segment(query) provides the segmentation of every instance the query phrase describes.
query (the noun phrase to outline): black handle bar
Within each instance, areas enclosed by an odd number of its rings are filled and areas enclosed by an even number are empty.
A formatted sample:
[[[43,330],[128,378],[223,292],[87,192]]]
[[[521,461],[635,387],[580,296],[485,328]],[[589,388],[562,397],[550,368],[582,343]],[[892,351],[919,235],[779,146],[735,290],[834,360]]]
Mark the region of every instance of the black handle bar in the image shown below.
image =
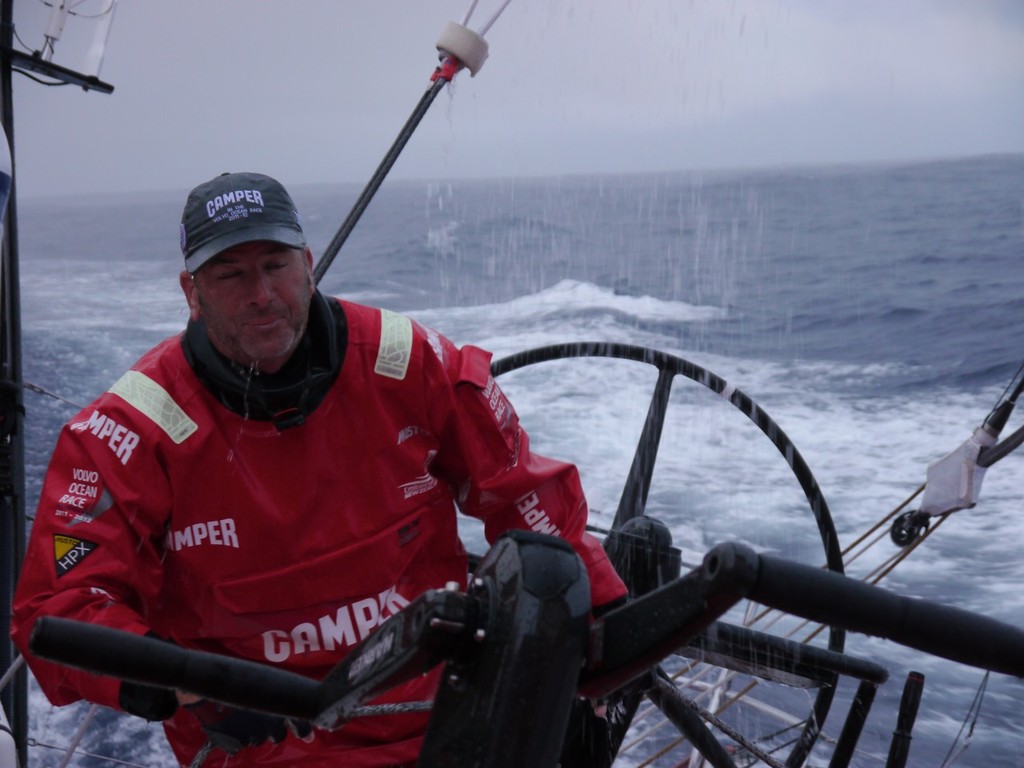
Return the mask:
[[[609,692],[648,670],[669,653],[689,642],[743,597],[806,619],[890,640],[956,662],[1019,677],[1024,676],[1024,630],[961,608],[904,596],[826,570],[756,553],[744,544],[727,543],[710,550],[700,568],[613,611],[591,625],[578,689],[589,696]],[[33,654],[94,672],[170,688],[177,688],[239,706],[312,721],[346,692],[334,681],[323,683],[262,664],[178,647],[166,642],[67,619],[46,616],[37,621],[30,644]],[[501,643],[502,638],[492,634],[487,642]]]
[[[35,655],[92,672],[167,688],[176,688],[230,704],[289,717],[312,719],[320,710],[320,683],[300,675],[254,662],[212,653],[182,648],[158,639],[79,621],[55,617],[42,617],[34,625],[30,646]]]

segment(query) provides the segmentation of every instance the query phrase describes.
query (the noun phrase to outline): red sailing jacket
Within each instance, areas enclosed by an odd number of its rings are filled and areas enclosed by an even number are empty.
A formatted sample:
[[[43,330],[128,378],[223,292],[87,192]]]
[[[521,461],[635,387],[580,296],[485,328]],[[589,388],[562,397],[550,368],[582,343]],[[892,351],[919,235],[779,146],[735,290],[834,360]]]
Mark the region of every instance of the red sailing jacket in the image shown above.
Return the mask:
[[[48,471],[14,605],[14,639],[52,703],[65,704],[83,698],[117,708],[119,682],[37,660],[27,652],[28,636],[37,617],[52,614],[138,633],[152,632],[187,647],[255,660],[320,679],[361,639],[426,589],[466,580],[467,558],[457,534],[454,506],[483,521],[489,542],[508,529],[523,528],[560,535],[571,542],[588,567],[594,606],[606,603],[626,593],[597,540],[584,533],[587,510],[575,467],[534,454],[513,410],[489,372],[489,354],[470,346],[458,350],[449,340],[394,313],[340,301],[348,324],[348,344],[340,373],[325,398],[301,426],[279,431],[271,422],[248,420],[224,407],[199,380],[184,357],[180,336],[162,342],[63,429]],[[230,760],[216,749],[204,765],[305,766],[378,766],[415,760],[426,714],[355,719],[335,732],[317,730],[310,744],[290,736],[281,744],[247,749]],[[193,715],[181,708],[164,726],[179,760],[187,765],[206,740]],[[431,674],[388,693],[384,701],[418,701],[431,697],[437,677]]]

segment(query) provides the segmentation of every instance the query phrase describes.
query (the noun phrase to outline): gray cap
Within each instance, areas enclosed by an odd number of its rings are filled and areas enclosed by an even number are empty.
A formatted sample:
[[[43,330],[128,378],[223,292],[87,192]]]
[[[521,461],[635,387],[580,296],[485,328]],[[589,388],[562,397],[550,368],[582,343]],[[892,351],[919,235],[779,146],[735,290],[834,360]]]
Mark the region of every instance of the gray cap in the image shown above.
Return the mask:
[[[198,186],[190,192],[183,210],[180,233],[180,242],[186,270],[194,274],[206,261],[227,249],[247,242],[260,241],[276,242],[295,248],[304,248],[306,243],[299,215],[289,194],[279,182],[268,176],[255,173],[225,173]]]

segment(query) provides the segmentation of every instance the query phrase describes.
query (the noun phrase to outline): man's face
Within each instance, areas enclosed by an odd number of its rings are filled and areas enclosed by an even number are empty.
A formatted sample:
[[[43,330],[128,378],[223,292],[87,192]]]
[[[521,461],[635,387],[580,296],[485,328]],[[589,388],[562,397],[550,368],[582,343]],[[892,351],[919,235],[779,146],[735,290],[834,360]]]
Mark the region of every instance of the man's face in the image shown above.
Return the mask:
[[[312,252],[308,249],[295,249],[276,243],[261,241],[243,244],[227,250],[205,263],[194,275],[182,271],[179,283],[186,297],[192,320],[204,319],[211,342],[217,350],[238,364],[267,372],[275,372],[281,368],[295,350],[306,328],[311,297],[315,289],[312,277]]]

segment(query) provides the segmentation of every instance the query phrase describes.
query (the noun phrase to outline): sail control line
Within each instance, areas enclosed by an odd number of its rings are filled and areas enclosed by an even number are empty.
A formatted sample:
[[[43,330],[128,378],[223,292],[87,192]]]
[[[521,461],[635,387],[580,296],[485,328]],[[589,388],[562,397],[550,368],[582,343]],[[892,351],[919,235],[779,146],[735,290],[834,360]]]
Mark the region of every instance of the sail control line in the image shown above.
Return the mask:
[[[900,515],[893,522],[890,534],[893,542],[900,546],[907,546],[920,538],[927,529],[931,518],[974,507],[977,503],[986,469],[1010,453],[1024,441],[1024,425],[998,444],[999,436],[1006,424],[1024,388],[1023,363],[1001,397],[999,402],[965,442],[949,454],[929,465],[920,510],[911,510]]]
[[[489,20],[477,32],[466,27],[478,1],[472,0],[461,24],[451,21],[444,26],[436,45],[441,63],[435,69],[430,79],[431,83],[423,95],[346,218],[330,242],[314,268],[314,281],[318,284],[328,269],[392,167],[411,136],[441,89],[453,80],[458,71],[464,67],[469,69],[471,76],[476,76],[488,56],[488,44],[483,37],[512,0],[504,0]]]

